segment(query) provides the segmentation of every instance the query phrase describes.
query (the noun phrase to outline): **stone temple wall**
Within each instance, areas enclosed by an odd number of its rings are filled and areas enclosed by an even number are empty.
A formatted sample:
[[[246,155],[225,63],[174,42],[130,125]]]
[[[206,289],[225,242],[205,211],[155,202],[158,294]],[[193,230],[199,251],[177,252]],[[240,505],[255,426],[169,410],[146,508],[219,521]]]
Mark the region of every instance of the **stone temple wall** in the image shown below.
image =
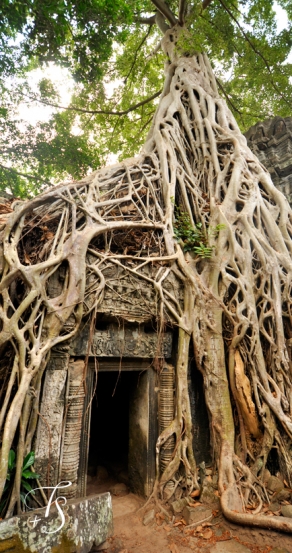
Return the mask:
[[[268,170],[275,185],[287,198],[292,207],[292,117],[282,118],[278,116],[261,122],[260,122],[250,128],[245,134],[249,146],[252,151],[258,158],[261,162]]]

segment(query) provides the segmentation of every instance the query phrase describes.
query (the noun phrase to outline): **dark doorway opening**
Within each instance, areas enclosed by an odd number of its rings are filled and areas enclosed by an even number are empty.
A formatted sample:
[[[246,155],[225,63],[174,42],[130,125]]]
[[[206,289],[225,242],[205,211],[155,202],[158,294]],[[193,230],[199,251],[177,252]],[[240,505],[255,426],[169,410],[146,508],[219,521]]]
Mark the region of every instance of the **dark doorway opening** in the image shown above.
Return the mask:
[[[107,473],[109,478],[124,482],[128,480],[129,427],[129,416],[130,400],[134,389],[137,385],[137,373],[128,371],[107,371],[98,373],[98,379],[96,391],[92,404],[91,411],[90,439],[89,446],[88,473],[92,476],[96,476],[99,469],[99,476],[102,480],[102,471],[100,467],[104,468],[104,479]]]
[[[148,497],[152,491],[155,474],[155,446],[157,438],[157,416],[158,410],[156,380],[156,372],[151,368],[150,363],[140,359],[132,360],[123,359],[122,369],[118,360],[106,361],[100,360],[97,385],[95,394],[87,412],[91,414],[88,421],[88,439],[86,449],[81,455],[81,459],[85,458],[84,475],[87,467],[87,495],[109,491],[115,493],[117,489],[121,490],[122,485],[114,486],[118,483],[126,485],[127,489],[141,496]],[[93,381],[94,373],[91,369],[89,381]],[[80,475],[83,474],[81,461]]]

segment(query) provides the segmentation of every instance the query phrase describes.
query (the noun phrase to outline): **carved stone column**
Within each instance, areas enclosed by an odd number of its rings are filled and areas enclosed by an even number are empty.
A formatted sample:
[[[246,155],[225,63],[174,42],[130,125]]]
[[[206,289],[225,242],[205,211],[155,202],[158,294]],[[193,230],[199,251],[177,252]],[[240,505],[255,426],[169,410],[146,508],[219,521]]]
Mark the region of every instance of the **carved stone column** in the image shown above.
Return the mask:
[[[70,356],[69,351],[69,345],[60,345],[52,350],[49,362],[44,374],[44,381],[40,406],[40,412],[34,445],[35,457],[35,471],[40,474],[40,481],[43,486],[53,486],[57,484],[59,475],[59,464],[61,449],[61,444],[65,399],[66,382]]]
[[[62,493],[69,498],[75,497],[77,493],[78,477],[78,472],[80,457],[80,449],[81,435],[83,432],[83,416],[85,393],[85,364],[84,360],[72,361],[69,362],[68,381],[66,399],[65,422],[62,443],[59,476],[59,481],[68,480],[72,482],[71,486],[64,489]]]

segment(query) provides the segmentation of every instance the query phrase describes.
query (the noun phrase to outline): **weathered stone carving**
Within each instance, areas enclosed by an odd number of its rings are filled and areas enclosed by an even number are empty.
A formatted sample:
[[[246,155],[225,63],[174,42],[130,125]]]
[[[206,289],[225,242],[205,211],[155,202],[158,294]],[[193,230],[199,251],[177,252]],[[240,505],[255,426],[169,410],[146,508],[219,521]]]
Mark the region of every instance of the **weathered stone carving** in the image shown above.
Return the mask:
[[[65,416],[65,426],[63,435],[59,476],[59,481],[68,480],[73,484],[62,492],[67,497],[72,498],[76,496],[77,488],[78,471],[80,455],[80,445],[82,429],[84,401],[85,397],[85,364],[83,360],[69,363],[68,380]]]
[[[98,307],[98,312],[102,313],[115,317],[120,317],[126,321],[131,322],[144,323],[154,318],[158,318],[160,314],[158,312],[159,304],[157,291],[148,279],[154,277],[151,269],[148,265],[139,270],[139,275],[131,274],[121,266],[118,266],[109,259],[106,263],[106,267],[101,268],[105,279],[105,286],[103,298]],[[178,300],[182,300],[182,292],[180,282],[173,273],[169,273],[164,282],[164,289],[171,293]],[[86,309],[90,308],[95,303],[95,294],[94,292],[85,298]],[[88,277],[87,287],[94,290],[96,285],[96,276],[91,274]],[[95,259],[90,254],[86,257],[89,263]],[[170,320],[170,313],[165,312],[164,316]],[[141,274],[145,274],[145,280],[141,282]],[[132,263],[132,269],[136,268],[134,259]]]
[[[142,372],[147,370],[151,367],[153,359],[145,359],[145,360],[138,358],[133,359],[133,358],[122,359],[118,358],[104,358],[96,360],[96,357],[94,360],[90,360],[88,366],[93,373],[96,368],[98,369],[98,373],[103,372],[113,372],[122,370],[124,372]]]
[[[69,352],[69,346],[67,345],[52,351],[50,360],[46,368],[38,423],[34,447],[35,455],[35,471],[41,475],[40,480],[43,486],[55,484],[58,480],[59,474],[59,465],[65,398],[66,381],[70,355]]]
[[[65,518],[65,523],[62,529],[56,532],[60,524],[60,517],[55,506],[51,508],[48,517],[45,517],[45,509],[39,509],[0,522],[0,551],[4,553],[64,553],[68,551],[78,553],[88,553],[93,545],[97,546],[106,541],[113,533],[113,526],[111,496],[108,492],[82,500],[68,501],[67,505],[61,505]]]
[[[275,186],[287,197],[288,201],[292,204],[292,117],[280,118],[282,117],[276,117],[258,123],[250,128],[245,134],[248,144],[251,149],[270,173]]]
[[[171,423],[173,419],[175,406],[174,400],[175,386],[175,373],[173,365],[165,365],[162,369],[159,378],[159,410],[158,414],[159,426],[159,434],[161,434]],[[174,436],[170,436],[163,445],[160,452],[160,462],[161,470],[164,471],[172,458],[175,445],[175,441]]]
[[[77,490],[76,497],[85,497],[86,495],[87,478],[88,460],[90,433],[91,411],[92,401],[94,390],[93,391],[95,370],[88,365],[86,370],[85,385],[86,393],[84,399],[82,423],[82,430],[80,442],[79,459]]]
[[[157,333],[153,332],[149,333],[145,333],[142,328],[136,327],[125,327],[112,324],[105,330],[95,330],[93,335],[89,353],[90,356],[101,357],[131,357],[146,358],[163,357],[168,358],[171,356],[172,342],[172,333],[170,332],[164,334],[162,339],[159,339]],[[71,354],[75,356],[86,356],[88,353],[89,329],[87,324],[78,334],[71,344]]]

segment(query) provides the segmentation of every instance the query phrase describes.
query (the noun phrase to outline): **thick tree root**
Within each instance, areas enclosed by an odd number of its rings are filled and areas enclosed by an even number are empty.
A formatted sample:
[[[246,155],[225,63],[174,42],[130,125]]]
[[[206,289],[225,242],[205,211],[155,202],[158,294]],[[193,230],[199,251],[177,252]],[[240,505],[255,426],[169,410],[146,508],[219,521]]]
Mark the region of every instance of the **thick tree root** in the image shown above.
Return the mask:
[[[281,516],[274,516],[270,517],[258,514],[256,515],[244,513],[239,513],[229,508],[230,502],[232,505],[233,501],[232,495],[234,492],[232,484],[222,494],[220,502],[223,514],[229,520],[239,525],[252,526],[252,527],[265,528],[271,530],[281,531],[283,532],[292,533],[292,523],[290,518]]]

